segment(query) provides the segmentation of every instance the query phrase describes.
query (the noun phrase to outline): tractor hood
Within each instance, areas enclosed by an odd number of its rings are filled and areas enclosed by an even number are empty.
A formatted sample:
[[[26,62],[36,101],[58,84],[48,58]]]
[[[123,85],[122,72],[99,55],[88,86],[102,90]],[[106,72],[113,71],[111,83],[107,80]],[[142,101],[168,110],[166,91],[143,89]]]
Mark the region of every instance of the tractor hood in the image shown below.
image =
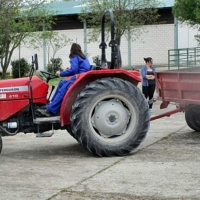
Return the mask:
[[[2,121],[17,113],[31,104],[30,103],[31,97],[33,102],[33,103],[46,104],[47,102],[48,84],[36,76],[33,76],[31,80],[30,81],[30,77],[5,80],[0,81],[0,110],[2,111],[0,117],[0,121]],[[31,93],[31,87],[32,89],[32,96]]]
[[[0,102],[1,100],[20,99],[29,99],[30,97],[30,90],[31,84],[30,86],[30,81],[29,77],[24,77],[26,78],[21,78],[4,80],[0,81]],[[36,99],[46,96],[48,89],[48,84],[42,80],[38,77],[37,76],[33,76],[31,82],[32,82],[33,98]]]

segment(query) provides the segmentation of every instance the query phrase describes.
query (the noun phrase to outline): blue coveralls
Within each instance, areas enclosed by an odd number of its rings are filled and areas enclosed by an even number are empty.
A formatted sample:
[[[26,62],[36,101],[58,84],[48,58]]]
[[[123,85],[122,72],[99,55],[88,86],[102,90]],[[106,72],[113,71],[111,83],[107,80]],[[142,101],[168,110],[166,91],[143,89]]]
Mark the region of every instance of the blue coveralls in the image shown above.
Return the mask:
[[[70,69],[64,70],[66,71],[61,71],[60,75],[61,77],[72,76],[69,80],[63,80],[59,83],[56,91],[52,99],[51,98],[51,103],[46,106],[46,108],[54,114],[56,115],[59,111],[62,103],[62,101],[67,91],[76,79],[76,77],[75,75],[89,71],[91,68],[90,64],[87,58],[85,59],[83,59],[77,55],[70,59]]]

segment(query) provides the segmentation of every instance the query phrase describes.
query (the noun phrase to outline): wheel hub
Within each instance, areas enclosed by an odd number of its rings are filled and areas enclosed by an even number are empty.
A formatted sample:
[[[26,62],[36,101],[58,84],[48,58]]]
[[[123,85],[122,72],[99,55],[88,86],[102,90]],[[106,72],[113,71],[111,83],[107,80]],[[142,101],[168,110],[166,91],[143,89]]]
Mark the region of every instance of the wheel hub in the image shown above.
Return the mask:
[[[118,100],[117,99],[113,99],[108,101],[103,101],[98,104],[95,109],[95,111],[92,117],[92,124],[98,131],[101,136],[105,137],[109,137],[117,135],[121,135],[125,133],[130,117],[130,113],[127,108],[125,108],[123,104]]]
[[[113,123],[117,120],[116,119],[115,115],[111,115],[110,117],[109,115],[109,120],[112,124]]]

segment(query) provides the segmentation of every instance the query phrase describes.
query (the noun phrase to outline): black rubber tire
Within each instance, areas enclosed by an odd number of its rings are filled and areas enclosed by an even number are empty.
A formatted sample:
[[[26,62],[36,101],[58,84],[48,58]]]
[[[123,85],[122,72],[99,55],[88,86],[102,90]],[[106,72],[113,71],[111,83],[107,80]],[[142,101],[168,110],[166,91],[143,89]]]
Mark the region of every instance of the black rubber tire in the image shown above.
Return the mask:
[[[97,80],[90,84],[84,89],[81,92],[78,96],[72,108],[71,118],[71,124],[73,135],[86,149],[98,156],[122,156],[126,155],[139,146],[146,136],[149,129],[150,121],[149,106],[144,96],[139,89],[129,82],[118,78],[103,78],[98,80]],[[108,135],[112,132],[112,128],[102,136],[102,132],[99,132],[107,128],[113,121],[113,117],[112,112],[119,111],[116,119],[114,115],[114,121],[116,120],[117,125],[121,123],[126,127],[120,135]],[[99,120],[100,124],[105,124],[105,126],[101,126],[97,123],[93,123],[96,118],[94,118],[94,113],[98,112],[98,105],[101,109],[100,110],[106,113],[108,117]],[[129,117],[128,119],[120,118],[122,116],[120,108]],[[103,106],[108,104],[111,102],[111,106],[108,105],[107,109],[103,109]],[[113,108],[112,104],[116,104],[117,111]],[[114,132],[118,131],[118,128],[113,128]],[[124,120],[117,120],[122,119]]]
[[[67,131],[70,135],[76,139],[72,131],[71,124],[67,124],[69,125],[65,125]]]
[[[0,136],[0,153],[1,153],[3,145],[2,138],[1,134]]]
[[[185,119],[188,126],[192,129],[196,131],[200,132],[200,105],[189,105],[186,107],[185,114]]]
[[[72,136],[73,136],[72,129],[71,128],[71,124],[67,124],[66,126],[65,124],[65,127],[68,133]]]

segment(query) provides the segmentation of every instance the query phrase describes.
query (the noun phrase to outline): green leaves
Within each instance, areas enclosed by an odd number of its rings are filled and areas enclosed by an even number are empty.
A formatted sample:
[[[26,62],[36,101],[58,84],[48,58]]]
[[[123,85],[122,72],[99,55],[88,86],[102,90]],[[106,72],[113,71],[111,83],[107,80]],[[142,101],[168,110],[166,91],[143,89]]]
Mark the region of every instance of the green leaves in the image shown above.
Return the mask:
[[[14,78],[18,78],[27,76],[30,70],[31,66],[24,58],[20,58],[22,59],[12,61],[11,63],[12,67],[12,77]]]
[[[186,22],[191,25],[193,25],[200,24],[200,0],[175,0],[175,3],[172,10],[173,14],[178,20],[182,22]]]
[[[1,78],[4,78],[7,69],[14,50],[18,47],[23,40],[33,32],[42,30],[45,25],[45,30],[51,29],[51,25],[53,22],[53,13],[47,10],[45,4],[47,0],[33,0],[35,1],[29,0],[1,0],[0,3],[0,61],[3,73]]]
[[[121,36],[125,34],[130,29],[133,35],[138,33],[137,29],[146,24],[150,24],[155,23],[159,16],[157,12],[157,8],[160,4],[160,1],[156,0],[113,0],[82,0],[83,4],[89,5],[83,9],[81,14],[79,15],[79,19],[83,21],[87,20],[87,26],[93,29],[88,32],[89,41],[97,40],[97,36],[100,34],[101,17],[105,10],[109,10],[109,9],[113,10],[114,14],[115,24],[115,31],[117,40],[117,44],[121,45],[120,43]],[[109,27],[110,19],[106,19],[106,27],[109,32]]]

